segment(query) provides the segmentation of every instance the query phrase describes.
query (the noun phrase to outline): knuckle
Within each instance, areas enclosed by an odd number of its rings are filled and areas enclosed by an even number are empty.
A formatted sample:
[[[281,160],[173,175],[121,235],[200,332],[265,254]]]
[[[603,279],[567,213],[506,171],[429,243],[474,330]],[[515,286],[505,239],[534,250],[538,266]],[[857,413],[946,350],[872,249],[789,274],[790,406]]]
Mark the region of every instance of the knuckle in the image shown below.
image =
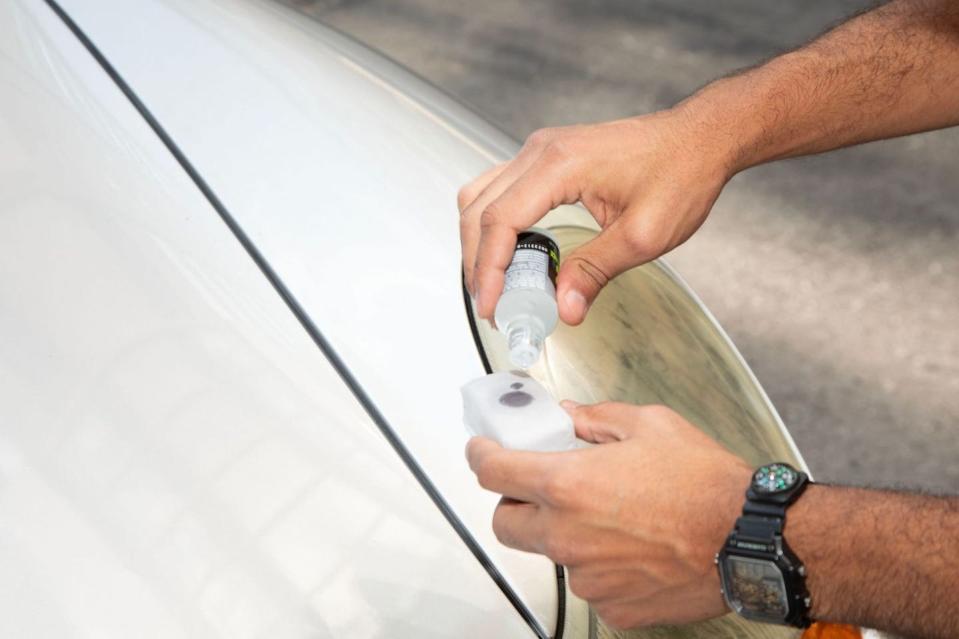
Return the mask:
[[[499,541],[505,545],[509,545],[510,538],[508,534],[508,528],[506,522],[506,518],[505,511],[501,508],[498,507],[494,512],[492,522],[492,526],[494,534]]]
[[[569,570],[568,584],[571,591],[578,597],[584,600],[589,601],[596,597],[594,584],[592,579],[585,577],[578,571]]]
[[[560,532],[549,532],[544,540],[544,546],[545,554],[556,563],[564,566],[574,564],[576,560],[576,556],[575,545],[568,536]]]
[[[481,227],[485,229],[499,224],[504,218],[504,212],[502,203],[498,199],[489,203],[481,214],[480,221]]]
[[[482,474],[478,474],[478,482],[481,488],[488,490],[492,490],[492,485],[487,476]]]
[[[638,224],[634,223],[628,225],[623,231],[623,241],[630,252],[644,259],[651,259],[660,255],[668,249],[668,241],[660,230],[649,224]]]
[[[570,138],[566,136],[557,136],[548,143],[545,148],[543,153],[544,157],[548,162],[559,163],[563,163],[575,157],[575,153],[574,144]]]
[[[659,417],[665,417],[672,416],[673,412],[672,409],[665,405],[661,404],[652,404],[646,407],[651,413]]]
[[[658,421],[671,420],[675,414],[673,410],[664,405],[658,404],[650,404],[642,407],[641,419],[652,421]]]
[[[470,220],[464,215],[460,215],[460,239],[462,240],[464,235],[469,231],[472,224]]]
[[[591,418],[604,420],[613,416],[616,411],[617,403],[610,401],[603,401],[585,407],[586,416]]]
[[[476,216],[470,214],[468,209],[461,214],[460,215],[460,239],[464,239],[468,237],[472,237],[471,233],[476,225]]]
[[[627,630],[630,626],[630,621],[628,612],[621,607],[613,607],[608,610],[605,615],[601,615],[606,625],[615,630]]]
[[[573,571],[569,571],[568,578],[568,585],[571,592],[578,597],[585,600],[589,601],[588,592],[588,580],[580,576],[579,572]]]
[[[478,194],[477,193],[475,188],[472,184],[468,184],[459,189],[457,196],[457,200],[458,208],[461,213],[464,213],[467,208],[475,199]]]
[[[556,128],[542,128],[534,131],[527,137],[524,146],[529,147],[536,147],[545,145],[556,135]]]
[[[593,609],[604,625],[613,630],[620,630],[622,628],[614,623],[616,619],[614,605],[598,602],[593,604]]]
[[[635,604],[612,603],[610,604],[600,604],[594,607],[597,614],[610,629],[622,631],[644,626],[648,625],[652,619],[649,619],[642,606]]]
[[[603,400],[605,401],[598,402],[594,404],[590,407],[594,412],[599,413],[608,413],[612,407],[616,406],[616,402],[608,400]]]
[[[599,406],[606,402],[597,402],[590,404],[582,404],[576,407],[576,414],[581,417],[586,418],[595,416]]]
[[[476,474],[479,485],[485,489],[490,490],[493,483],[493,475],[494,471],[490,459],[489,458],[479,461],[476,470]]]
[[[474,223],[473,216],[468,215],[468,211],[462,211],[459,220],[459,225],[461,232],[470,228]]]
[[[643,225],[635,224],[629,224],[624,230],[622,236],[622,240],[630,251],[634,253],[639,253],[643,252],[649,243],[650,239],[648,231]]]

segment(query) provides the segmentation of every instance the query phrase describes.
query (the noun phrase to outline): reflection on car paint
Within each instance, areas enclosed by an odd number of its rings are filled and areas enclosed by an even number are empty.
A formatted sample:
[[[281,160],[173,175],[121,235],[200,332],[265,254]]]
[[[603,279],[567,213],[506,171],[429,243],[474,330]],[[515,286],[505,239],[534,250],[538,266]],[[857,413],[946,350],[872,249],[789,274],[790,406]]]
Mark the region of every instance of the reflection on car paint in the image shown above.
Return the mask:
[[[557,399],[571,399],[585,403],[619,401],[642,404],[654,403],[667,405],[754,466],[774,460],[805,467],[790,438],[758,383],[718,325],[664,264],[657,261],[628,271],[610,282],[592,306],[586,320],[578,328],[561,324],[546,342],[542,359],[528,372],[544,384]],[[731,614],[720,618],[687,626],[616,632],[599,624],[601,637],[626,637],[634,639],[713,637],[744,638],[781,638],[799,636],[797,630],[753,623]],[[478,322],[478,331],[493,370],[507,370],[510,366],[505,340],[486,322]],[[550,226],[564,256],[596,236],[596,231],[576,226]]]

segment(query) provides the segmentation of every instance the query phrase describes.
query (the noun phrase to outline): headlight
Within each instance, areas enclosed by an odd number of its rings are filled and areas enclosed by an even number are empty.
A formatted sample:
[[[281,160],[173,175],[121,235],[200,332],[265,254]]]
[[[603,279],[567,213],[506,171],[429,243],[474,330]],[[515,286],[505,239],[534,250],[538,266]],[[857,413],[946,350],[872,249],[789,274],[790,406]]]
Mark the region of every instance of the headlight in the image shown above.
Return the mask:
[[[558,398],[588,403],[610,400],[641,404],[655,403],[667,405],[755,466],[776,459],[804,467],[792,441],[755,378],[718,324],[672,270],[659,261],[626,272],[609,283],[594,303],[585,321],[578,328],[560,324],[546,342],[543,355],[530,372]],[[494,371],[510,369],[505,339],[485,321],[478,324],[481,343]],[[595,231],[577,226],[554,226],[548,229],[555,234],[563,256],[594,237]]]
[[[529,372],[552,392],[554,397],[588,403],[610,400],[641,404],[650,403],[665,404],[755,466],[779,459],[801,468],[806,467],[787,432],[752,373],[716,321],[672,270],[660,261],[635,268],[613,280],[597,298],[582,326],[571,327],[561,324],[546,341],[543,356]],[[732,614],[719,619],[677,628],[615,633],[605,629],[605,636],[642,637],[794,637],[799,633],[791,629],[752,624]],[[504,337],[483,320],[476,325],[481,343],[493,371],[511,369]],[[579,225],[545,225],[557,238],[563,257],[595,236],[597,232]]]

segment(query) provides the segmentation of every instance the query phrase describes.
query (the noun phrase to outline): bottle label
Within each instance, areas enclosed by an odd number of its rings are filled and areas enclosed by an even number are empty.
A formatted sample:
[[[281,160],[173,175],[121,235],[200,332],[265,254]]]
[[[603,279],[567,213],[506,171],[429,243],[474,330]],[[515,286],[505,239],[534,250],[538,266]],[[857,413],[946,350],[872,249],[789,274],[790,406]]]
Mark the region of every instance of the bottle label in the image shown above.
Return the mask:
[[[527,231],[519,234],[514,255],[505,275],[504,293],[516,289],[539,289],[555,296],[555,285],[559,262],[559,251],[555,242],[547,236],[534,231]]]

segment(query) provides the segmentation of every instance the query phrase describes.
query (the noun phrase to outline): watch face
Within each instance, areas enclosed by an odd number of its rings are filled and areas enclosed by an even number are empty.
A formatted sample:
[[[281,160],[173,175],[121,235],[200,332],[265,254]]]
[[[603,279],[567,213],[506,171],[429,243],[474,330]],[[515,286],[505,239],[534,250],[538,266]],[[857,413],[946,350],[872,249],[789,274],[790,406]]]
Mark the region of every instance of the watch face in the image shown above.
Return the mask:
[[[753,476],[752,487],[757,493],[764,494],[770,494],[784,491],[790,489],[795,485],[799,478],[798,472],[788,465],[781,463],[772,463],[764,466],[758,469]]]
[[[737,613],[749,619],[768,622],[782,623],[788,613],[788,603],[785,584],[780,570],[773,561],[728,555],[724,560],[721,573],[724,591],[728,605]]]

